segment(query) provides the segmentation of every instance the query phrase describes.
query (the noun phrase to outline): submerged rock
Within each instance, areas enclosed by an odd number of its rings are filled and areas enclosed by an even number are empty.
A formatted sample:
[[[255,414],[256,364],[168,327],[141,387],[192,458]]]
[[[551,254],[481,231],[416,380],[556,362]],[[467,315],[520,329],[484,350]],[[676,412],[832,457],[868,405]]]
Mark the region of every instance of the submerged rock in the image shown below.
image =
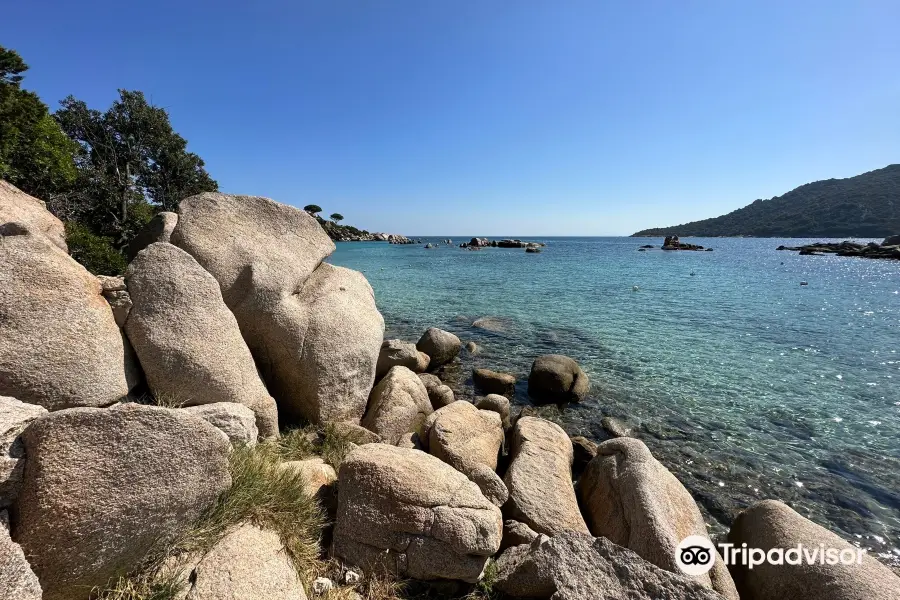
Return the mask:
[[[370,444],[353,450],[341,464],[338,508],[332,553],[351,565],[359,566],[370,573],[387,571],[403,577],[419,579],[456,579],[473,582],[479,578],[489,557],[499,549],[502,532],[501,511],[485,498],[476,485],[446,463],[425,453],[381,444]]]
[[[533,362],[528,382],[528,394],[536,401],[542,403],[554,403],[577,402],[584,400],[590,390],[590,384],[587,376],[574,359],[563,355],[545,355],[539,357]]]

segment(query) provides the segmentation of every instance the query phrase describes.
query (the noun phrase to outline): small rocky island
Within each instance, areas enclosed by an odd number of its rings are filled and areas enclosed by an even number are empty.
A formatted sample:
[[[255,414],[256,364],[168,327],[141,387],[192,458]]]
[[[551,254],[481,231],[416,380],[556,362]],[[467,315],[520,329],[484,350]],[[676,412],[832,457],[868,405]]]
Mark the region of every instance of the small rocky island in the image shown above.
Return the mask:
[[[680,241],[678,236],[673,234],[665,237],[663,244],[660,248],[665,251],[713,251],[713,248],[705,248],[705,246],[686,243]],[[649,249],[653,249],[655,246],[648,244],[646,244],[639,247],[638,251],[645,251]]]
[[[819,242],[802,246],[791,247],[782,245],[776,250],[798,251],[800,255],[821,255],[834,254],[838,256],[878,259],[900,259],[900,235],[893,235],[884,239],[881,244],[874,242],[864,244],[847,240],[836,243]]]

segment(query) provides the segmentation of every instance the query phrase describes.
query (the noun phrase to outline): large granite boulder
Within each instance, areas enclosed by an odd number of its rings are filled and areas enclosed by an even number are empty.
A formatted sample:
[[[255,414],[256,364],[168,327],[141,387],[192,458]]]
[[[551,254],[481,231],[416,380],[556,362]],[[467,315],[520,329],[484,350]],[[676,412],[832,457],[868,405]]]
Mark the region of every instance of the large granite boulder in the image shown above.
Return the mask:
[[[393,366],[403,366],[417,373],[422,372],[426,369],[429,361],[423,361],[425,364],[424,369],[421,365],[420,360],[420,353],[416,348],[415,344],[397,339],[392,339],[383,341],[380,350],[376,367],[376,382],[384,377]]]
[[[225,434],[233,446],[246,446],[251,447],[256,445],[259,435],[255,414],[247,406],[234,402],[217,402],[211,404],[197,405],[178,409],[203,419]]]
[[[205,193],[185,199],[180,203],[178,220],[171,242],[190,253],[219,283],[225,303],[234,314],[271,394],[278,400],[279,412],[290,420],[305,419],[314,423],[333,421],[357,421],[363,415],[374,378],[378,353],[383,340],[384,322],[376,307],[372,289],[361,274],[322,262],[334,249],[334,244],[312,216],[299,209],[259,197]]]
[[[124,403],[107,409],[75,408],[52,413],[32,423],[22,435],[27,456],[23,486],[12,511],[13,537],[20,543],[44,589],[44,600],[69,600],[86,597],[87,591],[137,566],[150,549],[182,532],[230,486],[227,438],[204,420],[178,410]]]
[[[513,433],[511,453],[512,459],[504,478],[509,494],[509,501],[504,507],[504,513],[510,518],[526,524],[538,533],[552,535],[566,531],[588,533],[588,529],[580,512],[571,477],[573,450],[569,437],[561,427],[549,421],[534,417],[522,417],[517,422]]]
[[[334,555],[369,572],[387,572],[416,579],[455,579],[472,582],[479,578],[489,557],[498,551],[503,525],[500,510],[484,497],[476,485],[446,463],[423,452],[379,444],[371,444],[354,449],[341,464],[338,508],[332,551]]]
[[[784,564],[775,565],[764,562],[751,568],[743,565],[732,566],[732,573],[742,600],[769,600],[775,598],[788,598],[796,600],[896,600],[900,595],[900,578],[887,567],[835,534],[805,518],[783,503],[773,500],[765,500],[740,513],[732,525],[727,542],[740,549],[744,543],[750,548],[759,549],[767,553],[774,548],[786,550],[802,545],[804,550],[810,553],[823,548],[838,550],[837,564],[820,564],[818,558],[814,564],[789,565],[790,554],[784,553]],[[844,557],[852,564],[840,564]]]
[[[455,468],[477,484],[485,497],[498,506],[502,506],[508,498],[508,492],[504,483],[496,473],[499,451],[503,443],[504,436],[500,414],[491,411],[480,410],[469,402],[457,401],[438,410],[429,417],[428,446],[430,453]]]
[[[0,225],[0,395],[15,397],[20,401],[43,406],[51,411],[76,406],[106,406],[122,398],[140,379],[132,352],[115,321],[111,309],[102,295],[100,281],[41,233],[34,233],[27,227],[17,223]]]
[[[615,438],[598,445],[596,456],[588,465],[579,482],[579,496],[591,533],[608,539],[635,552],[646,560],[668,571],[680,572],[676,562],[677,546],[682,540],[691,535],[709,537],[703,517],[691,495],[671,472],[655,459],[644,443],[634,438]],[[723,561],[718,558],[708,575],[698,576],[697,580],[731,599],[738,599],[734,584]]]
[[[266,437],[278,436],[277,406],[258,375],[252,356],[243,339],[235,317],[224,304],[217,281],[186,252],[168,243],[153,243],[140,252],[128,268],[127,282],[133,305],[125,329],[142,365],[148,385],[154,395],[185,405],[221,403],[241,403],[253,410],[260,435]]]
[[[11,539],[9,533],[9,519],[6,511],[0,511],[0,598],[11,600],[42,600],[42,592],[38,578],[32,570],[20,546]]]
[[[540,403],[553,403],[580,402],[586,397],[590,390],[590,384],[587,376],[574,359],[563,355],[545,355],[537,358],[533,363],[528,382],[528,394],[536,401]]]
[[[65,236],[65,229],[63,223],[48,210],[44,202],[25,193],[6,181],[0,180],[0,225],[11,223],[20,223],[36,234],[42,235],[52,243],[64,252],[68,252]]]
[[[445,384],[436,375],[421,372],[418,376],[424,385],[427,391],[429,399],[434,410],[436,410],[455,402],[455,395],[451,388]]]
[[[477,368],[473,370],[473,382],[476,388],[480,389],[486,394],[496,394],[509,397],[514,396],[516,379],[513,375],[482,368]]]
[[[156,243],[169,243],[178,220],[178,213],[170,212],[159,212],[148,223],[132,240],[126,248],[126,255],[129,261],[133,260],[139,252],[151,244]]]
[[[13,398],[0,396],[0,508],[8,507],[16,498],[21,487],[25,461],[25,449],[20,437],[21,432],[33,421],[47,414],[47,410],[40,406],[21,402]]]
[[[367,411],[361,422],[362,426],[379,435],[387,443],[396,445],[405,434],[414,432],[424,437],[424,421],[433,411],[426,388],[417,375],[403,365],[392,368],[388,373],[372,390]]]
[[[494,588],[516,598],[528,598],[544,600],[723,600],[721,596],[688,577],[661,569],[632,552],[601,537],[595,538],[586,533],[566,532],[549,538],[542,536],[529,545],[512,546],[497,559],[497,572]]]
[[[188,577],[189,586],[185,600],[306,600],[307,596],[294,566],[286,553],[278,535],[271,531],[261,529],[251,524],[243,524],[227,534],[212,547],[193,568]]]
[[[455,335],[449,332],[436,328],[432,327],[425,332],[416,344],[416,348],[430,357],[430,366],[435,367],[445,364],[453,360],[458,354],[462,346],[460,339]]]

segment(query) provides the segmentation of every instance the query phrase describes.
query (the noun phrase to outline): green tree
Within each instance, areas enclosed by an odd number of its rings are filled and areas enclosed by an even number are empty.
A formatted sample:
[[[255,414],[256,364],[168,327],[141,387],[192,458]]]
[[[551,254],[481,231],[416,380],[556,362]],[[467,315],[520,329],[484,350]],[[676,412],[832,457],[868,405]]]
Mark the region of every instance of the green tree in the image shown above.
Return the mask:
[[[309,204],[304,207],[303,210],[312,215],[315,216],[323,210],[321,207],[315,204]]]
[[[0,177],[9,181],[26,192],[50,202],[55,194],[68,190],[75,181],[77,174],[74,157],[79,147],[66,136],[50,115],[47,107],[35,93],[20,88],[28,67],[20,55],[14,51],[0,47]]]
[[[173,210],[181,199],[205,191],[216,191],[219,187],[206,171],[202,159],[186,149],[187,141],[173,130],[166,110],[149,104],[141,91],[119,90],[119,97],[106,112],[90,109],[85,103],[70,96],[63,100],[55,116],[62,128],[80,147],[77,163],[79,174],[76,189],[66,200],[70,216],[89,226],[94,234],[113,238],[116,247],[123,247],[157,210]]]
[[[343,215],[342,215],[338,213],[334,213],[330,215],[330,218],[333,222],[338,223],[344,219]]]

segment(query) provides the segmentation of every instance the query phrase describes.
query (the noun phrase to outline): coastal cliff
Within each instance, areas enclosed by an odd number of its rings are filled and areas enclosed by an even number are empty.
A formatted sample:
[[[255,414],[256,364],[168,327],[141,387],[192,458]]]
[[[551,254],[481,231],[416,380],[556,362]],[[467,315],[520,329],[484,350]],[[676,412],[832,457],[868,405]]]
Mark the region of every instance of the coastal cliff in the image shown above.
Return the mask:
[[[0,198],[0,436],[5,464],[0,481],[0,598],[70,600],[365,599],[434,598],[576,600],[736,600],[894,598],[900,579],[870,556],[851,567],[830,564],[732,567],[710,553],[703,573],[683,573],[679,542],[689,536],[710,537],[699,506],[684,485],[629,430],[609,424],[610,439],[571,438],[544,410],[601,398],[577,360],[563,355],[535,355],[527,380],[528,405],[515,404],[516,375],[481,369],[471,374],[483,397],[458,399],[443,378],[478,348],[448,331],[431,326],[416,341],[384,339],[385,325],[370,284],[361,273],[326,263],[336,245],[316,219],[302,210],[261,197],[206,192],[189,197],[139,239],[124,277],[95,277],[67,254],[59,223],[36,198],[4,185]],[[857,548],[775,500],[749,506],[735,521],[727,541],[762,549],[825,545],[849,551]]]

